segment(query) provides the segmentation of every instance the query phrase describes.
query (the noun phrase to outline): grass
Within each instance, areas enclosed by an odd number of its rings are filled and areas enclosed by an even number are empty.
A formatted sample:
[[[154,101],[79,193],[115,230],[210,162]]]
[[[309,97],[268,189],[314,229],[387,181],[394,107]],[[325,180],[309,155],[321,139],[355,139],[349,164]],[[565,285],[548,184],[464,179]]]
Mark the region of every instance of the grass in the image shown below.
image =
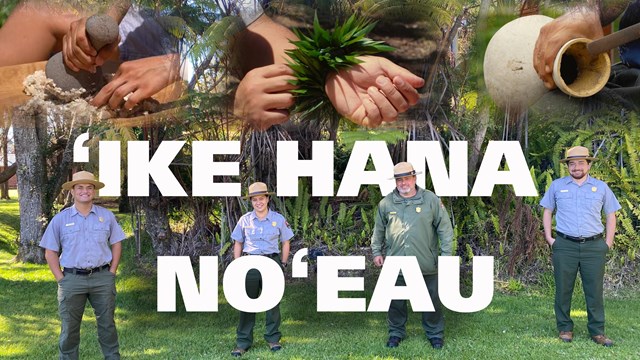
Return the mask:
[[[640,336],[640,295],[632,294],[627,299],[607,298],[607,333],[618,343],[612,348],[603,348],[591,342],[586,331],[586,314],[583,296],[576,291],[573,308],[576,336],[572,344],[562,344],[556,337],[552,304],[554,299],[547,289],[518,288],[512,295],[496,293],[490,306],[481,312],[465,314],[446,311],[446,341],[444,350],[435,351],[430,348],[421,329],[419,314],[412,314],[408,323],[406,340],[396,349],[386,349],[386,322],[384,313],[316,313],[316,288],[311,280],[298,280],[288,283],[281,306],[283,317],[283,351],[271,353],[262,337],[264,314],[258,315],[254,346],[243,358],[250,359],[494,359],[640,359],[638,344]],[[219,311],[215,313],[186,313],[180,299],[177,313],[156,313],[156,277],[148,263],[141,263],[134,259],[134,242],[129,239],[124,243],[125,257],[117,281],[118,296],[116,314],[122,357],[129,359],[231,359],[238,313],[223,300],[221,280],[219,287]],[[15,245],[6,245],[18,236],[17,203],[0,201],[2,235],[0,249],[0,357],[15,359],[56,359],[59,322],[57,312],[56,285],[46,265],[14,263]],[[101,357],[96,337],[95,318],[91,309],[87,306],[81,330],[81,354],[84,359],[96,359]],[[367,289],[366,296],[370,297],[376,279],[374,274],[366,279]]]

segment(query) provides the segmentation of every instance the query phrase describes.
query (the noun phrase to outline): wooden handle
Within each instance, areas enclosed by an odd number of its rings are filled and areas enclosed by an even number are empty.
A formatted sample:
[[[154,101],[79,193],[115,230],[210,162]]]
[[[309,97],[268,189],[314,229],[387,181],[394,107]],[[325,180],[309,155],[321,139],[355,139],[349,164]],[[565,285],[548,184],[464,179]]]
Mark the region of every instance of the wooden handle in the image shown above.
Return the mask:
[[[587,45],[587,49],[592,56],[594,56],[640,38],[640,23],[638,23],[626,28],[591,42]]]

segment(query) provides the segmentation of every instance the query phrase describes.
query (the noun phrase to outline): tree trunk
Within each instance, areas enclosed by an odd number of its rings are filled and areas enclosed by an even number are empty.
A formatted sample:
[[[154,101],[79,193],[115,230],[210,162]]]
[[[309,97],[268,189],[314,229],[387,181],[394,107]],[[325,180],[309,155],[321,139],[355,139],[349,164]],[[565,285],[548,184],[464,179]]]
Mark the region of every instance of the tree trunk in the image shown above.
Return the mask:
[[[19,261],[39,263],[44,263],[44,252],[38,245],[48,220],[45,209],[45,191],[47,183],[46,161],[41,144],[46,140],[46,129],[42,132],[46,125],[46,114],[40,113],[33,110],[25,110],[17,109],[14,113],[14,132],[16,161],[18,165],[17,171],[19,196],[20,218],[20,235],[19,248],[17,257]]]
[[[154,183],[150,183],[149,197],[141,200],[145,215],[145,230],[150,236],[155,254],[158,256],[173,255],[171,250],[172,244],[172,232],[169,225],[168,210],[169,212],[168,202],[167,198],[163,197]]]
[[[2,166],[4,170],[8,170],[9,167],[8,162],[8,144],[9,140],[8,135],[10,124],[10,122],[5,118],[0,129],[0,156],[2,156],[3,160]],[[0,199],[7,200],[9,199],[9,187],[8,180],[11,176],[5,180],[0,179]]]
[[[150,181],[149,188],[149,196],[140,200],[145,216],[145,230],[150,235],[154,251],[157,256],[172,255],[173,234],[169,224],[169,219],[168,215],[169,209],[169,202],[168,198],[162,196],[154,182]],[[149,140],[150,146],[150,155],[152,157],[164,137],[164,129],[157,127],[145,130],[145,137]]]
[[[478,126],[475,132],[473,140],[471,143],[471,151],[472,151],[469,162],[469,175],[476,174],[477,169],[482,147],[490,121],[490,109],[488,105],[484,105],[479,109],[478,120]]]
[[[482,147],[490,121],[490,108],[486,103],[482,103],[478,116],[478,126],[475,132],[473,140],[471,144],[471,156],[469,162],[469,176],[475,175],[477,169]],[[477,23],[478,33],[485,31],[487,27],[487,21],[491,3],[491,0],[482,0],[480,6]]]

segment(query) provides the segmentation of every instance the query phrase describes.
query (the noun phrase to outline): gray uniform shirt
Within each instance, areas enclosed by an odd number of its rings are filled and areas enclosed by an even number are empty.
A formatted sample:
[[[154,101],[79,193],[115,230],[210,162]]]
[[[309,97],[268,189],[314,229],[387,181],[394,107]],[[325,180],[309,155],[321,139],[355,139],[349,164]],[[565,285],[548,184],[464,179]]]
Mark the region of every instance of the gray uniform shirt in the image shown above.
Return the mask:
[[[243,243],[243,252],[254,255],[279,253],[279,242],[289,241],[294,235],[284,217],[280,214],[270,210],[264,220],[259,220],[254,211],[247,213],[240,218],[231,235],[233,240]]]
[[[556,229],[566,235],[577,237],[590,237],[602,233],[604,229],[602,218],[602,212],[607,215],[620,209],[621,207],[615,196],[606,183],[589,176],[582,185],[578,185],[570,175],[553,181],[551,185],[540,202],[541,206],[552,211],[556,209]]]
[[[126,235],[118,224],[112,212],[100,206],[93,205],[89,214],[85,217],[80,214],[74,206],[64,209],[51,220],[40,242],[40,247],[60,253],[60,265],[64,267],[86,269],[98,267],[110,263],[112,259],[110,245],[117,243],[125,239]]]

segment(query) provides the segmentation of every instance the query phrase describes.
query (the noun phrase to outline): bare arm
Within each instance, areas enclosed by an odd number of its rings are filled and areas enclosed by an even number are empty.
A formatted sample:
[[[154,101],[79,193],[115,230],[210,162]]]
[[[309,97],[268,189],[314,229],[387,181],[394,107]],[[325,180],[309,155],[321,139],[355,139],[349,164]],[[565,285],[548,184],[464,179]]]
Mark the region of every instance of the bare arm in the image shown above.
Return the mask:
[[[297,39],[295,35],[287,28],[275,22],[266,15],[262,15],[257,20],[252,23],[243,31],[238,34],[234,40],[234,46],[232,51],[238,55],[238,59],[243,76],[253,69],[273,64],[286,64],[287,57],[284,51],[295,47],[288,41]]]
[[[552,212],[554,212],[550,209],[544,208],[543,217],[543,221],[544,233],[546,241],[551,245],[555,242],[555,238],[553,238],[552,233]]]
[[[46,60],[54,53],[63,50],[63,38],[70,30],[70,25],[88,15],[88,9],[77,10],[47,3],[42,1],[22,1],[12,12],[5,23],[0,29],[0,66],[13,65]],[[123,18],[131,4],[131,0],[118,0],[105,12],[118,22]]]
[[[0,66],[6,66],[46,60],[54,53],[62,50],[62,38],[69,28],[69,24],[81,16],[53,8],[44,2],[23,2],[18,4],[0,30]]]
[[[109,271],[113,273],[114,274],[116,274],[117,270],[120,260],[122,252],[122,244],[123,243],[120,242],[116,243],[111,246],[112,258],[111,265]]]
[[[236,241],[234,243],[234,247],[233,251],[234,255],[234,259],[240,258],[242,254],[243,244],[243,243]]]
[[[53,250],[45,249],[45,258],[50,269],[54,276],[55,280],[59,282],[64,276],[64,275],[60,267],[59,258],[59,253]]]
[[[607,25],[611,23],[623,13],[627,7],[631,2],[630,0],[597,0],[597,4],[600,12],[600,17],[601,25]]]
[[[289,255],[290,251],[290,242],[289,240],[282,242],[282,251],[281,262],[285,264],[288,262]]]
[[[606,236],[605,240],[609,248],[611,249],[613,245],[616,228],[616,216],[615,212],[613,212],[607,215],[606,216],[606,221],[605,228]]]
[[[114,2],[106,12],[106,14],[113,18],[119,24],[128,11],[131,5],[132,1],[130,0],[119,0]]]
[[[631,1],[627,0],[590,0],[587,4],[576,7],[542,27],[535,46],[533,64],[536,71],[546,87],[551,90],[556,87],[552,77],[553,62],[560,48],[569,41],[575,38],[585,38],[594,40],[603,36],[602,25],[607,25],[617,18],[626,8]]]
[[[289,109],[294,103],[293,95],[289,91],[294,88],[289,82],[294,79],[292,70],[286,65],[287,58],[284,50],[294,48],[289,39],[297,39],[290,30],[272,20],[264,14],[236,37],[233,52],[238,60],[244,76],[236,92],[234,107],[234,114],[261,131],[289,119]],[[416,88],[423,86],[424,80],[386,59],[375,56],[361,57],[363,64],[328,76],[325,91],[331,102],[339,113],[355,123],[376,128],[383,121],[395,121],[399,113],[403,113],[418,102],[419,96]]]

